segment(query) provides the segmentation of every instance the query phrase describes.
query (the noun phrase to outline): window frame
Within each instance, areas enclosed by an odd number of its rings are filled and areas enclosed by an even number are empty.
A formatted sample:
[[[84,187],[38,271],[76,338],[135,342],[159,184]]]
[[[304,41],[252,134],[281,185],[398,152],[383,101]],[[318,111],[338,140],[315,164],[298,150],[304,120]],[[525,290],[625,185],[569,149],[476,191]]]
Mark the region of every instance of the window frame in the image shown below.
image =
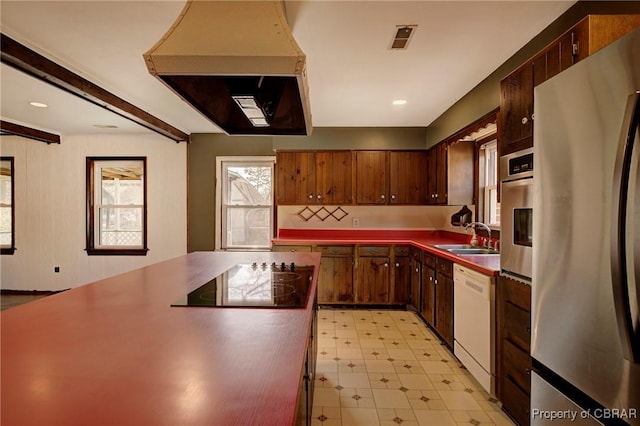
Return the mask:
[[[145,256],[149,250],[147,243],[147,227],[148,225],[147,214],[148,205],[147,200],[147,156],[123,156],[121,157],[86,157],[86,251],[88,255],[116,255],[139,256]],[[106,246],[96,245],[97,238],[96,231],[97,227],[96,218],[96,189],[95,168],[96,164],[107,162],[112,162],[116,168],[120,163],[129,162],[138,162],[142,162],[143,174],[142,240],[141,247],[123,246]]]
[[[500,230],[500,222],[492,223],[489,220],[491,215],[489,201],[489,194],[491,190],[495,191],[496,197],[497,209],[498,215],[500,210],[499,189],[499,159],[497,135],[494,133],[478,141],[479,159],[478,165],[479,169],[478,194],[478,199],[477,201],[479,205],[477,209],[480,221],[487,224],[491,229]],[[488,166],[488,159],[486,154],[488,145],[492,145],[496,154],[494,166],[495,184],[491,185],[487,185]]]
[[[15,158],[8,156],[0,156],[0,162],[8,161],[10,164],[10,177],[11,199],[11,241],[9,246],[0,246],[0,255],[12,255],[16,252],[15,239],[15,172]]]
[[[275,168],[276,156],[221,156],[216,158],[216,182],[215,221],[216,225],[215,230],[215,250],[234,251],[267,251],[271,249],[271,240],[270,238],[268,246],[228,246],[225,236],[227,231],[225,227],[226,221],[225,215],[226,211],[223,199],[226,196],[223,192],[226,186],[223,182],[224,178],[224,163],[238,163],[233,166],[246,167],[258,164],[263,165],[270,164],[271,170],[271,201],[269,205],[270,212],[269,216],[270,220],[269,233],[271,237],[274,235],[276,225],[275,208]],[[255,207],[268,207],[266,205]],[[241,207],[252,207],[250,205]]]

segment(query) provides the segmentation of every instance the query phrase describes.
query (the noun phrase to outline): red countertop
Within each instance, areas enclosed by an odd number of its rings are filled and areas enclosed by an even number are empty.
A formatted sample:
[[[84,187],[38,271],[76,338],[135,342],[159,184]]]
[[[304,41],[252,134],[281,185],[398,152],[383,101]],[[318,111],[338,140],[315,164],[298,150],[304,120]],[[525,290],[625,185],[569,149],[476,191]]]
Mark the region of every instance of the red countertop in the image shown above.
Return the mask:
[[[316,265],[311,292],[315,292],[320,255],[316,253],[235,253],[197,252],[129,272],[0,312],[1,348],[1,425],[21,425],[292,425],[295,421],[298,392],[312,312],[311,297],[306,309],[224,308],[198,308],[170,307],[171,303],[236,264],[257,261]]]
[[[411,245],[433,253],[441,257],[446,258],[469,268],[490,276],[498,276],[500,269],[499,255],[457,255],[447,251],[439,249],[433,246],[443,244],[468,244],[471,236],[447,231],[433,230],[317,230],[295,229],[280,229],[277,237],[272,240],[274,244],[396,244]]]

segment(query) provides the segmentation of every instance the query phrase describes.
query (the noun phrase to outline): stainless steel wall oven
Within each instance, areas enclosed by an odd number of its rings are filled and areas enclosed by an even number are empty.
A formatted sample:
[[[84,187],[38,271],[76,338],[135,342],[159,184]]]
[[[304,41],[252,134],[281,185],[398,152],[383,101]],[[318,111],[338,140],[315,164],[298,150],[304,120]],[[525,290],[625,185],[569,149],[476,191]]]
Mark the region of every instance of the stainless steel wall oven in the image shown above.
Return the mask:
[[[502,219],[501,234],[501,274],[530,284],[532,275],[533,195],[533,148],[523,150],[503,156],[500,160],[501,184],[501,215]]]

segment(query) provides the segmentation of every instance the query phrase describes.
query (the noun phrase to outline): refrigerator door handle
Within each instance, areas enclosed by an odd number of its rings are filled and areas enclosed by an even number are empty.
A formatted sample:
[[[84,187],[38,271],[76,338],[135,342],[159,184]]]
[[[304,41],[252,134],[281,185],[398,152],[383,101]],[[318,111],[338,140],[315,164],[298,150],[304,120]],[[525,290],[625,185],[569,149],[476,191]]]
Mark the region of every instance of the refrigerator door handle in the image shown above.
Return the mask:
[[[633,213],[628,210],[633,209],[634,197],[638,197],[636,185],[640,147],[638,142],[640,121],[640,90],[629,96],[623,119],[614,172],[613,190],[611,242],[611,271],[615,313],[624,357],[631,362],[640,362],[640,322],[639,313],[640,297],[638,285],[639,279],[636,275],[638,259],[634,259],[634,238],[633,233],[639,233],[640,229],[634,229],[633,218]]]

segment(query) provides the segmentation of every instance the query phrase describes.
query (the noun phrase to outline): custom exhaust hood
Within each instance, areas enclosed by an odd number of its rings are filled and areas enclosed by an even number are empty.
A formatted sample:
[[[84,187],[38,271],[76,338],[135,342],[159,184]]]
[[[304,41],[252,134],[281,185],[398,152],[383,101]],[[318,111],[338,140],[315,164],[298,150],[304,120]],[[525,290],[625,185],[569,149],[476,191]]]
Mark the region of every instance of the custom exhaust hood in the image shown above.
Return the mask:
[[[287,23],[283,1],[221,1],[189,0],[177,20],[162,38],[147,52],[143,55],[149,71],[189,104],[230,135],[310,135],[311,121],[306,74],[306,57],[296,42]]]

